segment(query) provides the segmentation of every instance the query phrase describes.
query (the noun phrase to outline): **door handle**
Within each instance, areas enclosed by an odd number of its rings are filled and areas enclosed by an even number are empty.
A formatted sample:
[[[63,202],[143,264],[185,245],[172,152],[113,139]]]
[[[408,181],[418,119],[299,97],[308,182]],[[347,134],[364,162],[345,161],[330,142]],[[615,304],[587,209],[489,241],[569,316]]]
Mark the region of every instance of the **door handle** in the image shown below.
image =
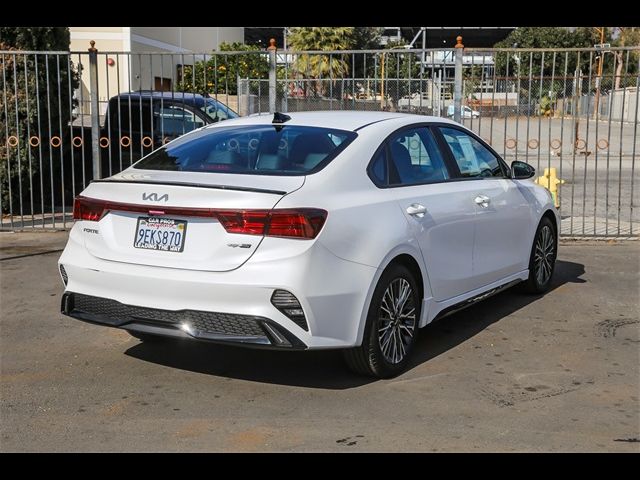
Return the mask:
[[[490,203],[490,198],[485,195],[477,195],[474,200],[476,204],[484,208],[488,207]]]
[[[422,205],[417,203],[414,203],[409,206],[406,209],[407,214],[421,218],[424,217],[424,216],[427,211],[426,207]]]

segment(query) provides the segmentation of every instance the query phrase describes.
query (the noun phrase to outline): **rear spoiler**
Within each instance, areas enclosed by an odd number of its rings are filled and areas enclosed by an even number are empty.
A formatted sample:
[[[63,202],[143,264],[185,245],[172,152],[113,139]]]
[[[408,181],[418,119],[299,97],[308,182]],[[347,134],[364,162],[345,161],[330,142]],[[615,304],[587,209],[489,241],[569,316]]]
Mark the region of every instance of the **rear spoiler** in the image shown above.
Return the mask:
[[[99,180],[92,180],[91,183],[121,183],[144,184],[160,185],[181,186],[216,189],[240,191],[263,193],[278,195],[286,195],[286,191],[273,190],[248,187],[224,185],[215,185],[187,182],[165,181],[143,180],[102,179],[101,179]]]

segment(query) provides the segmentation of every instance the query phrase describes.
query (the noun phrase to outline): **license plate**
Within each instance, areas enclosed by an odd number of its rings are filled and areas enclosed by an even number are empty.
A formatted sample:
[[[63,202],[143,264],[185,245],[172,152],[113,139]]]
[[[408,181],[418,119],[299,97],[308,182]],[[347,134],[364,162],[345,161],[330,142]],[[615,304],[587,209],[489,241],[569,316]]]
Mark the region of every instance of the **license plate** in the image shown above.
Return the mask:
[[[182,252],[184,249],[184,245],[187,225],[186,221],[157,217],[139,217],[137,221],[136,233],[134,241],[134,247],[136,248],[156,250],[172,252]]]

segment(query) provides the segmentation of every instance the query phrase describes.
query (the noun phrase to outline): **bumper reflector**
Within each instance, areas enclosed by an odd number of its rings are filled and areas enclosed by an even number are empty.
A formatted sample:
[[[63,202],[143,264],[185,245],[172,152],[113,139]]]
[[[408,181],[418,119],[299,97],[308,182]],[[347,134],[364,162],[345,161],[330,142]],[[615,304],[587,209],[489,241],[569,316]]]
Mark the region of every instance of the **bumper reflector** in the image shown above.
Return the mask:
[[[271,298],[271,303],[282,313],[307,332],[308,331],[308,327],[305,315],[299,301],[292,293],[285,290],[275,290]]]
[[[60,272],[63,282],[65,286],[68,284],[68,276],[66,271],[63,265],[61,264],[59,267]]]

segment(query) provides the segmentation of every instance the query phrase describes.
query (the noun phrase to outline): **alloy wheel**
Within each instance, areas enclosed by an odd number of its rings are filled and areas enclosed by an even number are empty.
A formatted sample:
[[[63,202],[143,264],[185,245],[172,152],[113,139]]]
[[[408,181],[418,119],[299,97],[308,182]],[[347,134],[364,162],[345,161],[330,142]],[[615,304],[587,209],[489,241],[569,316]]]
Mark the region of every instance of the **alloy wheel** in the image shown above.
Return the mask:
[[[385,359],[392,364],[398,364],[407,356],[409,346],[415,333],[416,321],[416,310],[414,300],[414,293],[409,282],[403,278],[395,278],[388,286],[383,295],[379,311],[378,339],[381,351]]]
[[[534,264],[536,279],[539,285],[544,285],[549,279],[552,273],[555,251],[555,242],[554,235],[551,229],[548,225],[544,225],[540,231],[536,242],[534,258]]]

